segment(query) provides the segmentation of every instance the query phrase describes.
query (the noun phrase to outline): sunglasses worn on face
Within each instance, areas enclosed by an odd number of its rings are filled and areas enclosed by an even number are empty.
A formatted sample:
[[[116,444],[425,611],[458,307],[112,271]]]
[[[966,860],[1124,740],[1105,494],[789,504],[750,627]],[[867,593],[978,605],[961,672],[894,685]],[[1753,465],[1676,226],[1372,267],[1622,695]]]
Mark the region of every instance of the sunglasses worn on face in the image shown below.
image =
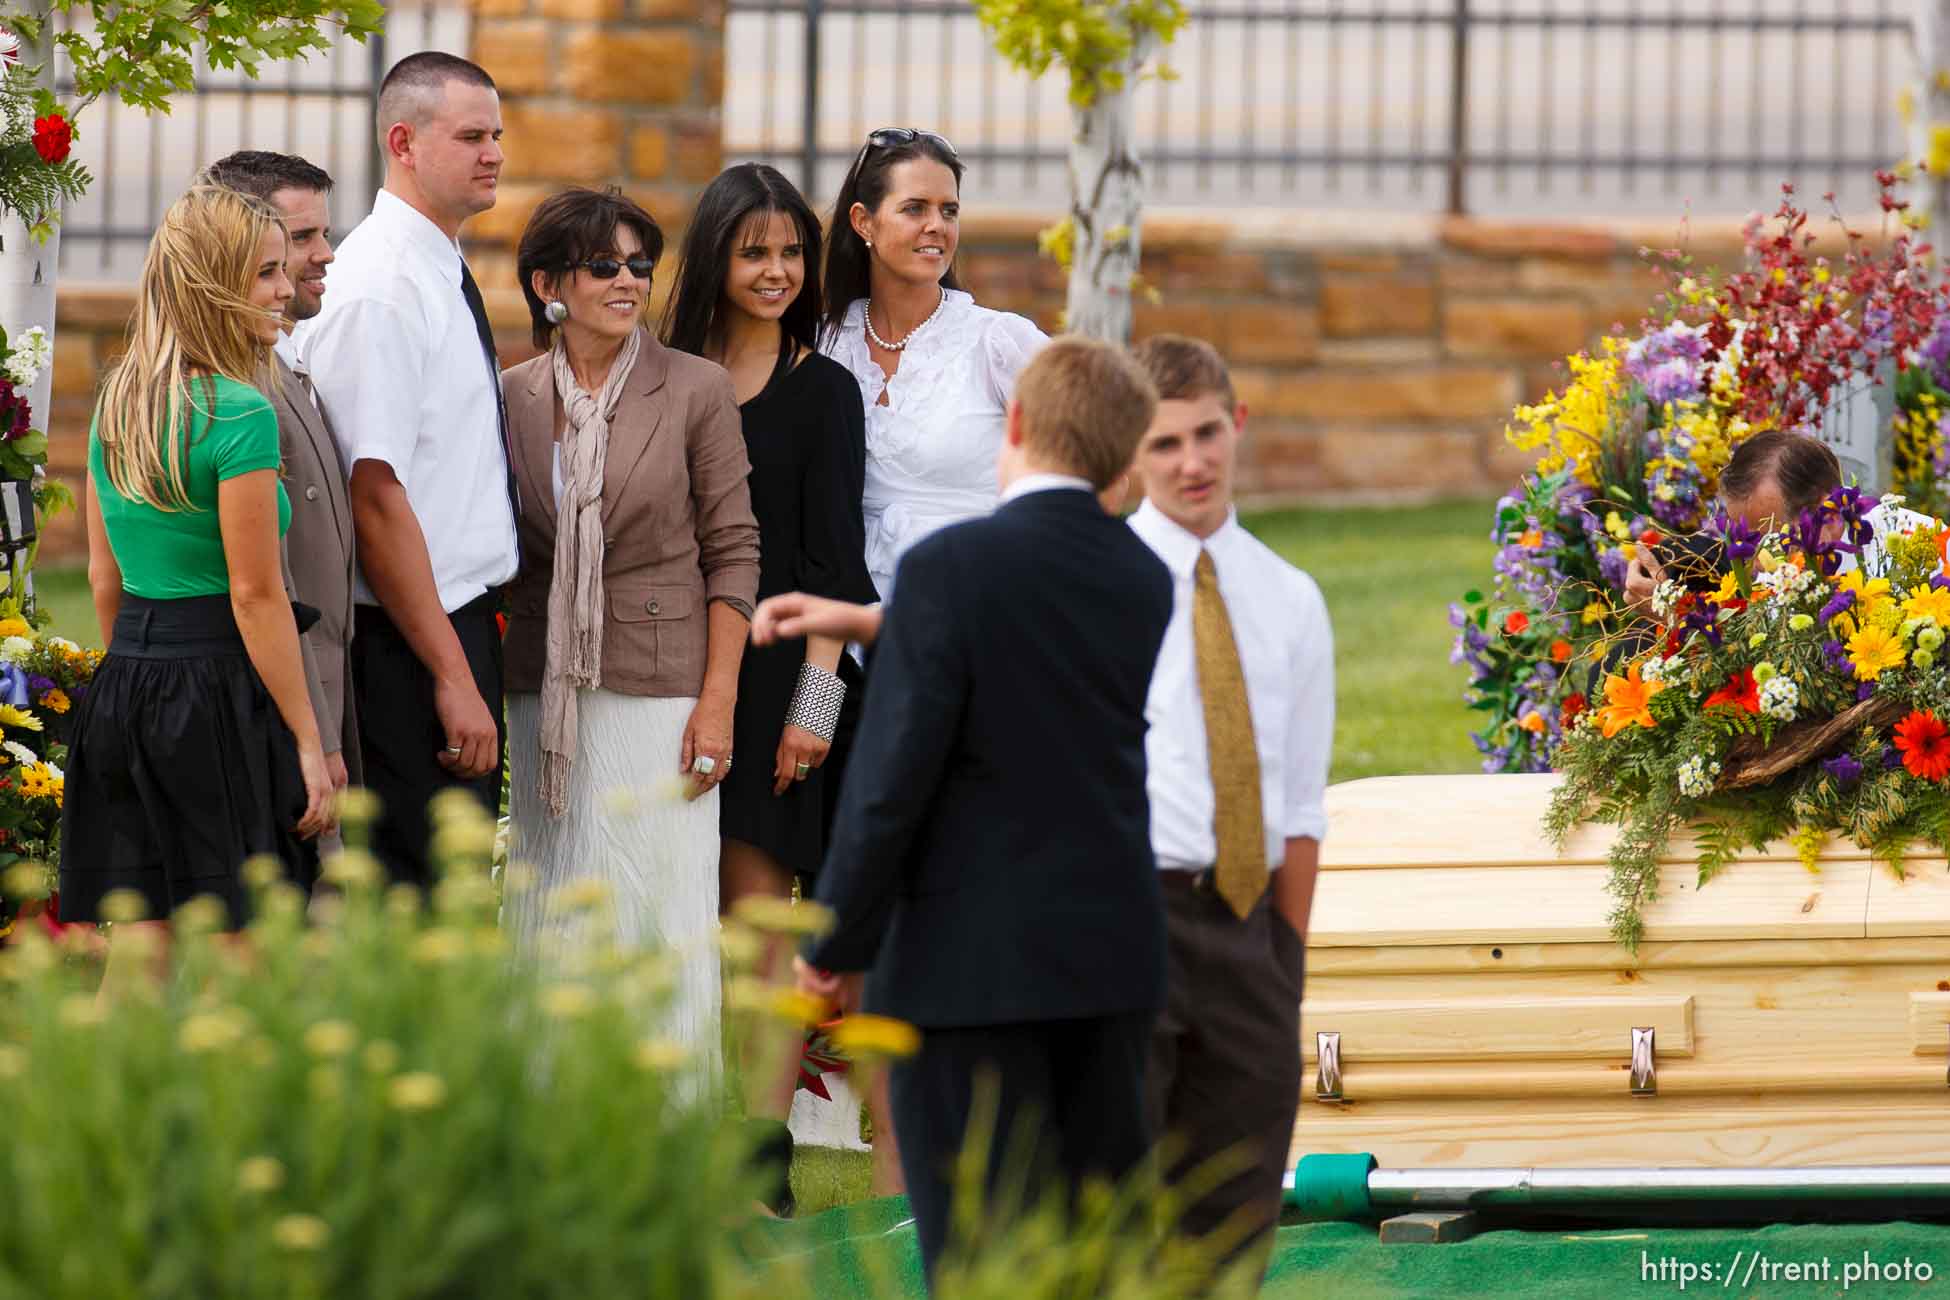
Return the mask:
[[[607,281],[615,278],[626,265],[635,279],[647,281],[652,278],[655,261],[646,257],[634,257],[622,260],[611,257],[596,257],[572,266],[570,270],[586,270],[594,279]]]

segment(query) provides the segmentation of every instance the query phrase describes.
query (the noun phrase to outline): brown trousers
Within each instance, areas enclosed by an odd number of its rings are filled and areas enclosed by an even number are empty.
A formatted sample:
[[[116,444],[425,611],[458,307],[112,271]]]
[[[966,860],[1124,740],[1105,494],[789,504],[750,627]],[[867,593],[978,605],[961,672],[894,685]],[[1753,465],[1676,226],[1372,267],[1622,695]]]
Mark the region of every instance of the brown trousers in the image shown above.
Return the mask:
[[[1272,888],[1242,921],[1212,887],[1211,874],[1161,870],[1168,926],[1169,978],[1166,1008],[1153,1029],[1146,1087],[1152,1128],[1174,1158],[1166,1174],[1174,1181],[1196,1176],[1200,1166],[1223,1154],[1237,1171],[1183,1210],[1176,1230],[1190,1238],[1202,1237],[1225,1225],[1228,1229],[1224,1260],[1235,1264],[1255,1251],[1263,1267],[1276,1225],[1302,1084],[1299,1013],[1304,974],[1304,943],[1271,904]]]

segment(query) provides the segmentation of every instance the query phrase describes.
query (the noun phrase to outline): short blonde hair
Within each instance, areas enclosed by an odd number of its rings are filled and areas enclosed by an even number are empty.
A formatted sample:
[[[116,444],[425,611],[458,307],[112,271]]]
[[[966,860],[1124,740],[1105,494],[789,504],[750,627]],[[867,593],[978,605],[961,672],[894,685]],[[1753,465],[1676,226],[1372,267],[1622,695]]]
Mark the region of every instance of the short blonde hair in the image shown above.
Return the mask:
[[[1137,446],[1151,423],[1158,399],[1152,382],[1123,349],[1082,336],[1064,336],[1051,341],[1037,353],[1016,379],[1015,399],[1020,406],[1025,445],[1042,461],[1085,477],[1100,491],[1129,469]]]
[[[1134,347],[1133,354],[1156,388],[1161,400],[1192,400],[1208,395],[1220,398],[1229,415],[1237,403],[1226,364],[1216,348],[1204,340],[1178,334],[1162,333],[1148,338]]]

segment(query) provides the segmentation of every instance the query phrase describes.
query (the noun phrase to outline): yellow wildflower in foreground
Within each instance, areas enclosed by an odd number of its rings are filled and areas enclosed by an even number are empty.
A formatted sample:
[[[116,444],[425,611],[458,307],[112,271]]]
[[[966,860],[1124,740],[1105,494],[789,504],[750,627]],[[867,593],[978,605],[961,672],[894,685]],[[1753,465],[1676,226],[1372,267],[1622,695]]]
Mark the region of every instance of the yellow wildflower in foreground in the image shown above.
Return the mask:
[[[1902,667],[1908,655],[1901,639],[1879,626],[1870,625],[1862,628],[1851,636],[1846,644],[1849,659],[1857,679],[1863,681],[1876,680],[1883,671]]]
[[[0,705],[0,726],[13,727],[38,733],[44,729],[42,721],[29,711],[13,705]]]
[[[1606,703],[1597,710],[1597,718],[1605,738],[1609,739],[1633,725],[1651,729],[1657,726],[1649,707],[1651,699],[1664,689],[1664,682],[1643,682],[1640,665],[1631,666],[1627,676],[1609,675],[1604,684]]]
[[[282,1248],[294,1251],[310,1251],[322,1248],[330,1238],[330,1227],[323,1219],[311,1214],[289,1214],[277,1220],[272,1229],[273,1240]]]
[[[255,1156],[244,1160],[239,1167],[237,1182],[240,1190],[253,1193],[263,1193],[276,1190],[283,1185],[285,1174],[284,1165],[273,1156]]]
[[[848,1056],[855,1059],[896,1058],[912,1055],[919,1048],[920,1032],[910,1023],[888,1017],[862,1013],[844,1016],[833,1028],[832,1037],[836,1046]]]
[[[389,1089],[389,1101],[394,1108],[409,1112],[432,1110],[443,1104],[447,1095],[447,1086],[439,1076],[424,1071],[400,1075],[392,1080]]]

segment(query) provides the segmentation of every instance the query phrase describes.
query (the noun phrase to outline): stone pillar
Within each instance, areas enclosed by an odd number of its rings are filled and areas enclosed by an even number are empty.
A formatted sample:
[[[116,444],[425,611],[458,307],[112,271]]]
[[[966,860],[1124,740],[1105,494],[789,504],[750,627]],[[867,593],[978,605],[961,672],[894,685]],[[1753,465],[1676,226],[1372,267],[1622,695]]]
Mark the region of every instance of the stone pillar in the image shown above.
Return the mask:
[[[500,90],[507,156],[498,204],[467,227],[470,257],[495,322],[505,365],[531,354],[527,316],[514,273],[514,249],[526,221],[545,196],[567,186],[619,186],[654,216],[668,240],[650,301],[654,317],[670,287],[678,243],[699,191],[722,167],[721,127],[725,12],[723,0],[475,0],[471,56],[493,76]]]

